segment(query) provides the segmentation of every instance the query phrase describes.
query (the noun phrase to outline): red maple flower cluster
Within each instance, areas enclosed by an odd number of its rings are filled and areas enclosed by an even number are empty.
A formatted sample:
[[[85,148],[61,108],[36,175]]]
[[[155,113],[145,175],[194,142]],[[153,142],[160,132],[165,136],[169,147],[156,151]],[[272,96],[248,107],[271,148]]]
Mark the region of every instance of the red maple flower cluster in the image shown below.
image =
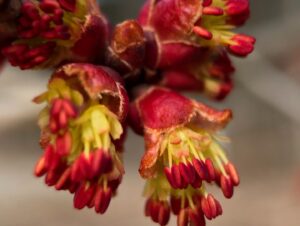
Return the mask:
[[[140,167],[140,174],[148,180],[145,190],[145,193],[148,199],[146,206],[146,215],[151,216],[152,220],[163,226],[162,222],[168,221],[170,217],[170,209],[177,217],[178,225],[187,225],[189,221],[195,225],[204,225],[205,221],[204,216],[210,220],[222,214],[222,208],[220,204],[212,195],[208,193],[205,184],[215,184],[220,187],[223,193],[226,198],[232,198],[235,186],[239,185],[239,176],[233,164],[229,162],[222,148],[218,142],[216,132],[225,127],[227,123],[231,120],[232,114],[230,110],[219,111],[197,102],[189,99],[173,91],[164,88],[154,87],[142,95],[134,102],[130,112],[130,121],[137,132],[141,132],[139,125],[142,124],[146,147],[146,151],[142,159]],[[195,224],[196,219],[200,220],[201,224]],[[163,216],[159,217],[160,211]]]
[[[38,162],[35,169],[35,175],[40,177],[45,175],[45,183],[49,186],[53,186],[58,190],[67,190],[74,194],[74,207],[80,209],[86,206],[90,208],[94,207],[97,213],[104,213],[106,210],[122,179],[124,172],[122,164],[122,144],[116,145],[113,142],[119,142],[124,129],[122,122],[126,113],[126,107],[128,100],[122,84],[115,81],[113,76],[119,76],[115,71],[114,75],[108,68],[86,64],[77,64],[67,64],[56,71],[50,80],[47,91],[34,99],[35,103],[41,103],[46,102],[47,105],[41,113],[39,119],[39,124],[42,130],[41,145],[44,149],[44,154]]]
[[[46,184],[56,189],[69,191],[74,197],[74,208],[81,209],[85,207],[94,208],[97,213],[103,214],[107,209],[121,182],[125,172],[122,159],[127,127],[129,126],[138,134],[144,136],[145,144],[145,152],[141,162],[139,172],[146,181],[145,192],[146,202],[144,214],[160,225],[167,225],[172,213],[176,216],[178,226],[196,225],[204,226],[207,220],[211,220],[223,214],[221,203],[208,191],[207,184],[218,186],[226,198],[232,198],[235,188],[240,182],[239,176],[234,164],[229,161],[220,143],[225,138],[218,135],[218,131],[224,129],[232,118],[231,109],[217,110],[195,100],[183,96],[179,91],[197,91],[206,95],[215,100],[222,100],[231,92],[234,83],[232,75],[235,69],[230,59],[230,55],[245,57],[254,50],[255,39],[249,35],[235,33],[233,29],[244,24],[249,17],[249,0],[146,0],[136,20],[128,20],[111,27],[95,0],[16,0],[0,2],[0,34],[9,34],[9,37],[0,39],[0,48],[3,55],[11,64],[22,69],[55,68],[45,92],[35,98],[33,102],[45,104],[38,121],[41,131],[40,145],[44,151],[35,168],[35,175],[40,177],[44,176]]]

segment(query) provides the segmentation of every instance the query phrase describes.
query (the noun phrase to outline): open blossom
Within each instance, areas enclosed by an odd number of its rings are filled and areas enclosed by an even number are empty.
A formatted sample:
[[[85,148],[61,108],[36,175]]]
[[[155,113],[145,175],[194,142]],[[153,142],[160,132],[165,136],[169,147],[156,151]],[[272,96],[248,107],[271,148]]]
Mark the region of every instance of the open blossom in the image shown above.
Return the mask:
[[[190,222],[195,225],[205,225],[205,217],[210,220],[222,214],[222,208],[219,202],[208,191],[205,185],[214,183],[218,185],[226,198],[231,198],[234,191],[234,187],[239,184],[239,176],[234,166],[227,158],[222,148],[218,142],[219,139],[216,132],[225,127],[232,117],[231,110],[218,111],[205,105],[190,99],[186,98],[175,92],[163,88],[153,87],[136,100],[132,106],[130,112],[130,119],[132,127],[138,132],[144,134],[145,140],[146,150],[139,169],[141,176],[147,179],[145,194],[148,200],[146,206],[146,215],[151,217],[156,222],[164,226],[168,221],[171,210],[178,218],[178,225],[182,226],[186,225]],[[142,122],[143,128],[139,126]]]
[[[39,123],[42,131],[40,143],[44,150],[44,154],[37,163],[35,170],[36,177],[45,175],[45,183],[49,186],[54,186],[58,190],[68,190],[74,194],[74,208],[81,209],[85,207],[94,208],[97,213],[103,214],[108,208],[111,198],[115,195],[124,173],[122,161],[122,152],[121,145],[117,142],[123,142],[124,122],[127,112],[127,105],[128,101],[126,93],[120,81],[117,73],[106,67],[75,63],[66,65],[58,69],[49,80],[48,91],[33,99],[37,103],[46,103],[46,107],[40,112]]]
[[[17,31],[18,36],[14,43],[3,49],[3,53],[12,65],[20,67],[21,69],[38,68],[54,67],[66,62],[95,62],[103,59],[104,51],[108,37],[108,25],[106,20],[100,12],[96,3],[94,0],[76,0],[72,1],[60,0],[44,0],[40,1],[28,0],[22,3],[20,16],[18,20]]]
[[[214,49],[216,47],[221,47],[226,48],[229,52],[238,56],[245,56],[252,52],[254,47],[255,39],[250,36],[242,34],[237,34],[232,31],[235,27],[242,25],[248,18],[249,14],[249,4],[248,0],[193,0],[189,1],[181,0],[163,0],[159,1],[153,0],[148,0],[142,9],[139,16],[139,22],[143,27],[146,33],[149,51],[147,50],[147,59],[148,67],[153,68],[162,68],[171,67],[179,63],[186,62],[192,57],[204,48]]]

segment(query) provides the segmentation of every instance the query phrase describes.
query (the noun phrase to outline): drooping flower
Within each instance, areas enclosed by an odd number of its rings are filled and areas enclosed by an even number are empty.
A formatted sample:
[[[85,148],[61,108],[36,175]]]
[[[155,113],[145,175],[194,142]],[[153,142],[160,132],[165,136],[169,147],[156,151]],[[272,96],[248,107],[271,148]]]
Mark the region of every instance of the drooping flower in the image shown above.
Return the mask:
[[[249,15],[249,4],[248,0],[199,0],[193,0],[189,1],[181,0],[163,0],[159,1],[153,0],[148,0],[145,4],[140,13],[138,21],[143,27],[145,31],[148,43],[147,58],[148,67],[153,68],[168,68],[183,62],[188,62],[189,58],[192,57],[204,48],[212,49],[221,47],[226,48],[229,52],[239,56],[245,56],[252,52],[255,41],[253,37],[242,34],[235,34],[232,30],[246,21]]]
[[[62,0],[44,0],[40,1],[32,0],[27,0],[22,3],[21,12],[19,19],[17,28],[18,36],[14,43],[7,47],[2,51],[12,65],[20,67],[21,69],[54,67],[66,62],[94,62],[103,60],[104,50],[107,44],[108,34],[108,25],[106,20],[99,10],[95,0],[74,0],[70,1]]]
[[[85,207],[94,208],[96,212],[101,214],[105,212],[122,179],[124,172],[122,161],[122,147],[118,142],[123,142],[124,122],[127,112],[128,98],[117,73],[106,67],[78,63],[65,65],[57,70],[49,80],[48,91],[33,99],[37,103],[44,103],[48,104],[39,115],[39,124],[42,130],[40,143],[44,150],[44,154],[38,162],[35,169],[36,176],[45,176],[45,183],[49,186],[54,186],[58,190],[68,190],[74,194],[74,208],[81,209]]]
[[[145,140],[146,150],[141,162],[139,171],[142,177],[148,180],[145,190],[145,194],[148,200],[146,206],[146,215],[151,217],[153,221],[157,222],[161,225],[165,225],[169,218],[170,209],[178,218],[178,225],[186,225],[190,222],[195,225],[205,225],[205,221],[204,216],[210,220],[222,214],[222,208],[219,202],[208,191],[205,185],[214,183],[218,185],[226,198],[232,198],[234,187],[239,184],[239,176],[233,164],[228,160],[224,151],[218,142],[220,139],[215,133],[225,127],[232,117],[231,110],[218,111],[203,104],[187,98],[173,91],[162,88],[154,87],[138,98],[132,106],[129,114],[131,125],[136,131],[144,134]],[[141,131],[140,124],[144,125]]]

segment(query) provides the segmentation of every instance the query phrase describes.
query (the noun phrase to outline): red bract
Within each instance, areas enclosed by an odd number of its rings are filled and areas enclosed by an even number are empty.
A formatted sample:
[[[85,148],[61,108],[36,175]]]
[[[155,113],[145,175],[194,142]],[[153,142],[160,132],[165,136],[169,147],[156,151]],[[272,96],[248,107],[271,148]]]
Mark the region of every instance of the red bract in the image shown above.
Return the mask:
[[[80,209],[86,206],[90,208],[94,207],[96,212],[101,214],[105,212],[121,181],[124,171],[121,159],[121,154],[118,149],[121,145],[115,146],[114,142],[120,142],[123,131],[122,123],[126,117],[128,100],[126,93],[121,83],[117,73],[108,68],[89,64],[69,64],[60,68],[53,74],[48,86],[48,91],[37,97],[34,101],[38,103],[46,102],[47,106],[43,110],[40,115],[39,123],[42,130],[41,142],[42,146],[45,150],[44,154],[37,164],[35,171],[36,176],[41,176],[46,174],[45,179],[46,185],[53,186],[58,190],[68,190],[73,194],[75,191],[74,200],[74,207]]]
[[[139,72],[139,70],[143,67],[145,52],[145,40],[144,33],[140,25],[136,21],[132,20],[127,20],[122,23],[117,25],[114,30],[113,35],[110,46],[107,53],[107,63],[117,69],[123,74],[131,73],[135,74]]]
[[[18,32],[18,37],[13,44],[7,47],[3,50],[3,54],[6,56],[13,66],[18,66],[22,69],[52,67],[57,66],[62,63],[70,61],[89,62],[94,62],[102,60],[104,53],[104,49],[107,43],[108,35],[108,28],[107,21],[98,10],[97,6],[93,0],[83,1],[84,0],[70,1],[44,0],[39,2],[33,1],[26,1],[22,4],[21,11],[17,28]]]

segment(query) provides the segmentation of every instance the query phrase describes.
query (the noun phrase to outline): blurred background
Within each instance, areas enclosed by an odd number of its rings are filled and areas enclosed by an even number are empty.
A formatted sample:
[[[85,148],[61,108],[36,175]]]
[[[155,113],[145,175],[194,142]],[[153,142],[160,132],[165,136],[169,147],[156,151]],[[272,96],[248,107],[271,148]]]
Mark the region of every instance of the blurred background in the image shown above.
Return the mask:
[[[233,109],[235,117],[225,133],[232,138],[229,154],[241,173],[242,183],[232,200],[224,200],[217,190],[217,198],[221,199],[224,209],[223,216],[207,224],[213,226],[283,226],[300,226],[300,103],[300,0],[252,0],[252,17],[243,31],[255,36],[258,40],[255,53],[246,59],[234,59],[237,67],[235,90],[224,103],[214,104],[203,98],[203,102],[220,107],[229,107]],[[42,180],[33,177],[32,172],[35,162],[41,153],[38,143],[39,133],[36,120],[40,107],[30,103],[31,99],[45,89],[46,82],[50,72],[20,71],[7,66],[1,74],[0,83],[0,226],[68,226],[147,225],[155,225],[143,216],[144,199],[142,198],[143,182],[137,172],[139,161],[144,149],[142,139],[129,132],[125,158],[126,174],[117,198],[113,200],[107,213],[103,217],[89,210],[78,211],[73,209],[71,196],[65,192],[57,192],[45,186]],[[103,11],[115,22],[136,16],[142,0],[101,0]],[[174,217],[169,225],[176,225]]]

